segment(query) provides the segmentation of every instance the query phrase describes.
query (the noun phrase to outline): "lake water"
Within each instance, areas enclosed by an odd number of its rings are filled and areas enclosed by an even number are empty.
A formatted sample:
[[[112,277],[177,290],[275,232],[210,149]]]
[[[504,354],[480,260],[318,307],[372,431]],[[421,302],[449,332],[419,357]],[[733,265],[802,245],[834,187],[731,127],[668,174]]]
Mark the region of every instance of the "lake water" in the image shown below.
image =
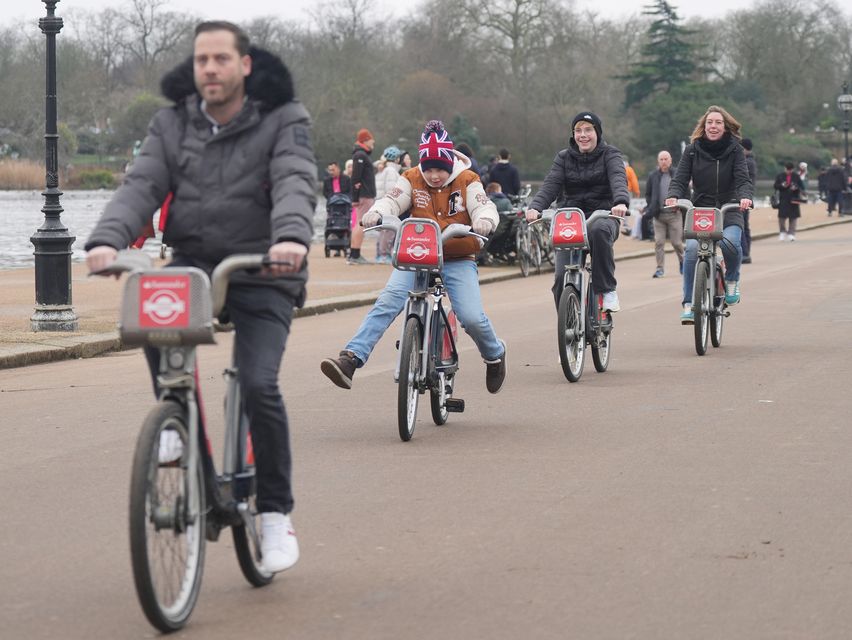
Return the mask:
[[[44,215],[41,211],[44,201],[40,191],[0,191],[0,269],[7,269],[32,267],[34,263],[33,248],[30,238],[44,222]],[[76,239],[72,247],[72,261],[77,262],[83,261],[85,257],[84,245],[114,191],[100,190],[96,191],[65,191],[59,201],[64,210],[61,216],[62,223]],[[325,220],[325,201],[320,197],[315,218],[316,237],[322,239]],[[159,255],[160,242],[156,239],[148,239],[143,250],[155,257]]]

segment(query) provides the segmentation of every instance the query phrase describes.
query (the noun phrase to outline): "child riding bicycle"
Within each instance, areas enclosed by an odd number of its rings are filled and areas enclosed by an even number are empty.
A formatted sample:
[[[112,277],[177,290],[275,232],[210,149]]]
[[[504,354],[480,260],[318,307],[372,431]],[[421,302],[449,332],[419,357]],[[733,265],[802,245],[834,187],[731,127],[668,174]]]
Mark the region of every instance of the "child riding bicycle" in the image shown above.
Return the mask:
[[[419,150],[420,164],[404,172],[394,187],[364,215],[363,224],[368,227],[379,223],[383,215],[399,216],[409,210],[412,218],[426,218],[436,221],[442,230],[452,223],[470,225],[473,231],[482,235],[489,235],[497,226],[498,216],[495,206],[486,195],[478,175],[470,169],[470,160],[455,149],[442,122],[434,120],[427,123],[422,135]],[[506,344],[498,338],[482,307],[475,256],[479,250],[478,241],[471,237],[451,239],[444,246],[444,264],[441,274],[459,322],[476,344],[486,365],[486,386],[489,392],[497,393],[503,385],[506,373]],[[364,365],[377,342],[403,308],[414,280],[414,273],[395,270],[356,333],[336,358],[327,358],[321,362],[321,371],[339,387],[350,390],[355,370]]]

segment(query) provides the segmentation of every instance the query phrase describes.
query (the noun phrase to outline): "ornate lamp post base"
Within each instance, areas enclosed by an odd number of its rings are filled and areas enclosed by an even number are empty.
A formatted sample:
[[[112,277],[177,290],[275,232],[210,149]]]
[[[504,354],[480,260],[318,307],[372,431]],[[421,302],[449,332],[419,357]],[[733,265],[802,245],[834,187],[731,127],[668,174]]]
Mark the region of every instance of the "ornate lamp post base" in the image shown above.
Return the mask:
[[[72,307],[60,305],[47,305],[43,306],[37,306],[31,318],[31,331],[36,332],[54,331],[57,332],[74,332],[78,330],[78,319]]]

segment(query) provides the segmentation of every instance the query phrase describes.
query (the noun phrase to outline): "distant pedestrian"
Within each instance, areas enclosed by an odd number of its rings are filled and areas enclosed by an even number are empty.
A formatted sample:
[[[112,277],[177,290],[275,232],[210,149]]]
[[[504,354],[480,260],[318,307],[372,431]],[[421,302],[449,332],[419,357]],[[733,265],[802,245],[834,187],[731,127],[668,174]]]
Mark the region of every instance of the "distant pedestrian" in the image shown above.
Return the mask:
[[[369,130],[362,128],[358,132],[352,158],[353,163],[352,180],[352,198],[356,213],[350,243],[350,254],[346,264],[360,265],[369,263],[361,254],[364,231],[360,224],[362,216],[366,213],[375,201],[376,189],[374,167],[370,159],[370,155],[375,145],[374,137]]]
[[[521,186],[518,169],[510,162],[510,152],[505,148],[500,150],[498,159],[495,165],[489,170],[489,182],[498,182],[501,186],[503,192],[509,196],[514,196],[519,194]]]
[[[395,146],[390,146],[383,151],[384,167],[381,172],[376,175],[376,200],[384,197],[396,184],[400,176],[401,166],[398,162],[402,152]],[[391,252],[395,235],[393,231],[387,229],[379,231],[377,241],[376,264],[391,264]]]
[[[471,170],[480,175],[481,170],[479,165],[477,161],[474,156],[474,153],[471,147],[466,143],[460,143],[454,147],[455,149],[467,157],[471,162]]]
[[[797,219],[801,216],[799,204],[801,200],[802,184],[799,173],[794,170],[793,162],[786,162],[784,171],[775,178],[774,188],[780,192],[780,202],[778,211],[779,229],[779,241],[795,241]]]
[[[744,138],[741,142],[745,155],[748,172],[754,191],[756,188],[757,168],[756,159],[753,153],[753,144],[752,140],[748,138]],[[750,216],[750,210],[743,211],[744,224],[742,242],[743,258],[741,263],[748,264],[752,262],[750,251],[751,247]]]
[[[846,181],[843,169],[836,158],[832,158],[830,166],[825,175],[825,186],[828,211],[827,215],[830,217],[836,204],[838,210],[838,215],[840,215],[842,204],[842,194],[844,190]]]
[[[411,155],[406,151],[401,151],[399,163],[403,172],[408,169],[412,168],[412,162]]]
[[[800,162],[798,165],[798,173],[801,183],[801,188],[803,200],[804,202],[808,191],[808,164],[805,162]]]
[[[512,204],[508,197],[503,193],[500,184],[496,182],[491,182],[486,186],[485,190],[488,197],[496,206],[498,213],[510,213],[512,209]]]
[[[672,178],[672,157],[668,151],[663,150],[658,153],[657,160],[657,168],[649,174],[646,182],[645,195],[647,203],[644,215],[653,221],[654,230],[656,269],[652,278],[660,278],[664,276],[665,243],[667,236],[676,254],[680,266],[678,271],[683,272],[684,247],[683,242],[683,217],[679,210],[665,210],[665,203]]]
[[[323,194],[326,199],[330,198],[334,193],[340,193],[351,194],[351,182],[349,176],[341,173],[339,164],[335,161],[333,161],[327,165],[327,174],[323,182]]]

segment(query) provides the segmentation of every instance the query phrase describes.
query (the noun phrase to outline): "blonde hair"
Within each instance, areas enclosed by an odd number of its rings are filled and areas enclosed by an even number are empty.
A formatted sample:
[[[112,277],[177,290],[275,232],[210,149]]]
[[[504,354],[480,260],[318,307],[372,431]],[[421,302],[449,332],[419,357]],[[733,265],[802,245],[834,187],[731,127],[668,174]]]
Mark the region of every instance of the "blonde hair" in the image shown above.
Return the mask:
[[[742,137],[740,133],[741,125],[735,118],[722,107],[715,105],[711,105],[699,119],[689,141],[694,142],[705,135],[706,118],[712,113],[717,113],[721,115],[724,121],[725,131],[729,133],[739,141]]]

